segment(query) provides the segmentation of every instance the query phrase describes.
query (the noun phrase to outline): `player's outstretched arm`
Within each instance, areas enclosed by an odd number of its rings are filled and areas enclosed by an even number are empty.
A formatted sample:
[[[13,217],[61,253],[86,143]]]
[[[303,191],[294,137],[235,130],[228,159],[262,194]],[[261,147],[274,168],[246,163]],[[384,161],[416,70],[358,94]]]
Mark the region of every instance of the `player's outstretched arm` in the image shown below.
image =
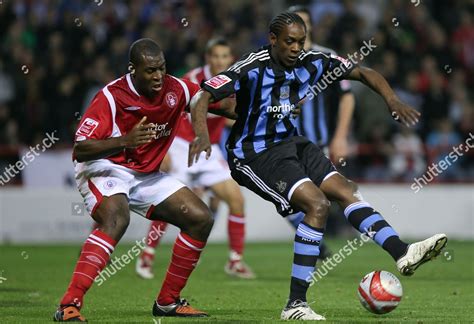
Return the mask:
[[[78,142],[76,142],[73,149],[75,158],[78,162],[82,162],[100,159],[113,155],[127,148],[135,148],[144,144],[150,143],[155,137],[156,131],[151,129],[155,126],[152,124],[145,124],[146,116],[141,119],[141,121],[136,124],[128,134],[122,136],[100,140],[101,139],[90,139]]]
[[[411,107],[402,102],[394,92],[384,77],[379,73],[369,68],[359,66],[353,69],[348,76],[349,79],[361,81],[362,82],[383,97],[393,118],[407,126],[414,125],[417,123],[420,116],[420,113]]]
[[[202,151],[206,151],[206,159],[210,158],[211,150],[211,144],[210,142],[207,124],[207,116],[209,104],[212,99],[212,95],[208,91],[200,90],[192,99],[190,105],[191,119],[194,132],[196,136],[189,146],[188,163],[189,168],[195,162],[199,161],[199,156]]]

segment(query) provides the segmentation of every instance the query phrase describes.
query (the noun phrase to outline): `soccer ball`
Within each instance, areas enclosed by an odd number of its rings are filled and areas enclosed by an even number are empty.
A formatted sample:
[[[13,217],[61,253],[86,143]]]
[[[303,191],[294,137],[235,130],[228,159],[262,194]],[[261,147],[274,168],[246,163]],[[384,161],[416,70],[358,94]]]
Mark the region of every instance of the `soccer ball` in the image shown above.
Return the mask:
[[[361,304],[369,311],[376,314],[385,314],[395,309],[398,305],[402,297],[403,291],[401,283],[397,277],[390,272],[377,270],[365,275],[361,281],[358,288],[358,294]]]

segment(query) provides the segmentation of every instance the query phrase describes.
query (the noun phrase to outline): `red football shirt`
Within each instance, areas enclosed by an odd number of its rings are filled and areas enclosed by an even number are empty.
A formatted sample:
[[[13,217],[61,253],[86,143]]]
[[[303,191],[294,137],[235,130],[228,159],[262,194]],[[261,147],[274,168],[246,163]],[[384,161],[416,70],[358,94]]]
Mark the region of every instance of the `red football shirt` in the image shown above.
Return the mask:
[[[219,143],[221,138],[222,132],[225,126],[226,118],[221,116],[216,115],[209,113],[207,116],[207,120],[209,135],[210,140],[211,144],[215,144]],[[207,66],[195,68],[182,77],[194,83],[201,84],[202,81],[205,81],[213,77],[212,76],[210,70],[209,65],[205,65]],[[190,142],[195,138],[195,136],[190,120],[190,114],[186,114],[183,119],[176,136]]]
[[[80,141],[90,139],[106,139],[112,137],[117,137],[127,134],[143,117],[147,116],[146,124],[153,123],[157,133],[153,142],[142,145],[134,149],[125,149],[121,152],[106,158],[115,163],[140,172],[149,172],[158,171],[161,163],[178,130],[181,122],[186,114],[184,110],[188,105],[191,99],[199,89],[198,85],[186,80],[182,80],[169,75],[165,75],[163,85],[157,96],[152,100],[138,94],[133,85],[130,74],[126,75],[110,83],[97,93],[83,116],[75,135],[75,140]]]

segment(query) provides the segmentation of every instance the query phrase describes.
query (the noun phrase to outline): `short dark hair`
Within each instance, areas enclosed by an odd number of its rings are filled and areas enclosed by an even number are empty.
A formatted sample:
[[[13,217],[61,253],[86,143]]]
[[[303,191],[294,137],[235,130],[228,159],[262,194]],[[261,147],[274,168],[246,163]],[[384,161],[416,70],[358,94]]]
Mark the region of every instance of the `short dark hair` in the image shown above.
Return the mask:
[[[205,52],[206,54],[210,54],[212,50],[215,46],[223,46],[230,47],[230,45],[228,41],[224,38],[220,37],[215,37],[217,38],[213,38],[208,41],[205,48]]]
[[[160,46],[153,40],[149,38],[143,38],[137,40],[130,46],[129,53],[129,61],[134,64],[139,64],[143,55],[157,56],[162,54],[162,50]]]
[[[302,5],[295,5],[290,7],[289,7],[287,11],[292,13],[296,13],[301,12],[307,14],[309,18],[311,25],[313,25],[313,23],[311,13],[309,9],[306,6]],[[308,27],[307,25],[306,27]]]
[[[289,12],[283,12],[274,17],[271,21],[269,27],[269,31],[277,36],[278,36],[283,29],[286,25],[290,25],[294,23],[302,25],[306,32],[306,26],[304,22],[300,16],[295,13]]]

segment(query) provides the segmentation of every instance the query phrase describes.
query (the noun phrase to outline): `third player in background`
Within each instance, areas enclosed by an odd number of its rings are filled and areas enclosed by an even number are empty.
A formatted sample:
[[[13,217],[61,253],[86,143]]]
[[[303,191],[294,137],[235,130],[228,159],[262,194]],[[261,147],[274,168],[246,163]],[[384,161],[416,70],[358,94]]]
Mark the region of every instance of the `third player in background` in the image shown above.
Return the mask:
[[[195,136],[188,113],[183,119],[175,139],[168,153],[163,170],[195,190],[198,194],[203,193],[204,189],[208,189],[218,198],[227,204],[229,211],[228,219],[229,257],[224,269],[227,274],[246,279],[252,279],[256,277],[250,267],[243,262],[244,241],[245,233],[244,199],[239,186],[231,177],[228,165],[219,146],[220,139],[227,120],[225,117],[209,114],[207,119],[209,134],[213,152],[209,160],[203,159],[189,169],[187,165],[187,158],[189,144]],[[225,71],[234,61],[229,43],[223,38],[215,38],[208,41],[206,48],[206,65],[189,71],[183,78],[198,84],[211,78],[219,73]],[[147,242],[150,242],[137,260],[136,271],[142,278],[149,279],[154,278],[152,269],[156,247],[161,237],[157,238],[151,234],[158,229],[161,233],[166,229],[167,223],[159,221],[153,221],[149,229]]]

